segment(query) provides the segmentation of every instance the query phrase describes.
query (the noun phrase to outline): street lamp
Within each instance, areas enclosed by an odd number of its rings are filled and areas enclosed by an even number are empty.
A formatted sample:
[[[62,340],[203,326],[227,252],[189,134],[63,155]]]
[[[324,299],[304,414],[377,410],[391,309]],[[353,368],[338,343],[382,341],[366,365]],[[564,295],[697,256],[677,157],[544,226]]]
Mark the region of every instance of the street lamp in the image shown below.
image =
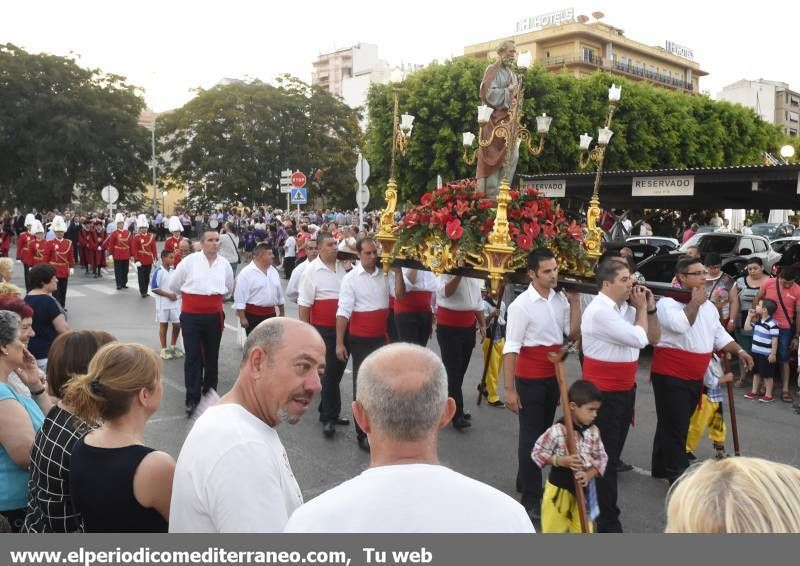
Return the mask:
[[[614,132],[610,129],[613,117],[621,97],[621,87],[614,84],[608,90],[609,109],[604,127],[598,128],[598,136],[596,148],[589,150],[593,138],[587,132],[579,136],[579,151],[578,164],[581,169],[585,169],[593,162],[596,166],[596,171],[593,192],[587,212],[587,228],[588,234],[585,239],[584,246],[589,257],[596,260],[600,257],[603,232],[597,225],[600,216],[599,197],[599,187],[602,176],[605,152]]]
[[[786,144],[780,148],[780,154],[783,159],[785,163],[788,163],[795,154],[795,148],[791,145]]]

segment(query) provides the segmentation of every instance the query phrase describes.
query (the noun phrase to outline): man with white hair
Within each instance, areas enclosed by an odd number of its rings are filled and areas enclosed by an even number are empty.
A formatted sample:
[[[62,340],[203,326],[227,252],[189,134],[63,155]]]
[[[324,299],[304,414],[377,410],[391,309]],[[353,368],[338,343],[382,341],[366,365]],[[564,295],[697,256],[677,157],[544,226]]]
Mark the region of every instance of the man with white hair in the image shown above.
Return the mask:
[[[103,247],[108,250],[112,257],[114,262],[114,269],[116,285],[117,290],[127,289],[128,274],[131,251],[131,243],[130,232],[124,228],[125,218],[122,213],[117,213],[115,217],[116,230],[112,231],[103,243]]]
[[[247,339],[237,381],[220,402],[203,413],[192,428],[181,449],[174,476],[169,523],[170,532],[236,533],[241,532],[281,532],[292,512],[303,503],[302,493],[292,472],[287,455],[276,430],[281,423],[296,424],[310,406],[313,396],[321,390],[320,378],[325,366],[325,346],[320,336],[310,325],[296,320],[279,317],[265,321],[252,331]]]
[[[534,533],[533,526],[522,506],[506,494],[440,465],[438,459],[438,431],[449,423],[456,410],[455,401],[448,396],[446,371],[440,359],[426,348],[406,343],[396,343],[379,349],[366,358],[361,367],[353,409],[354,417],[368,436],[371,448],[371,467],[358,476],[318,496],[293,513],[284,532],[465,532]]]
[[[56,275],[58,282],[55,296],[62,307],[65,307],[66,295],[69,276],[74,273],[74,267],[75,261],[72,241],[63,237],[67,229],[66,223],[61,216],[56,216],[53,221],[51,227],[55,234],[55,238],[46,242],[45,253],[45,261],[51,264],[56,270]]]

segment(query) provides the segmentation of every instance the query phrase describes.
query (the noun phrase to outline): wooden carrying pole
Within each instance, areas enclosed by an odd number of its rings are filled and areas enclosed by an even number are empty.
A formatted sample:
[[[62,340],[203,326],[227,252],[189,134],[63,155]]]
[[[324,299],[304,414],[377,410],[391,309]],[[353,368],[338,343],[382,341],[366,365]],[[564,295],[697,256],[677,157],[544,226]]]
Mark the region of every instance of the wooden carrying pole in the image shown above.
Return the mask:
[[[726,384],[727,394],[729,405],[729,409],[732,435],[734,447],[734,452],[735,456],[741,456],[740,449],[734,399],[734,389],[732,381],[728,381]],[[730,357],[727,352],[723,352],[721,358],[722,366],[725,374],[731,374],[731,366]]]
[[[568,349],[564,348],[560,351],[547,354],[549,361],[554,364],[560,392],[560,397],[566,431],[566,441],[568,454],[573,455],[577,454],[572,417],[569,408],[569,404],[566,381],[566,376],[564,362],[568,353]],[[578,507],[581,529],[583,533],[589,533],[589,526],[584,489],[580,485],[573,472],[573,478],[576,500]]]

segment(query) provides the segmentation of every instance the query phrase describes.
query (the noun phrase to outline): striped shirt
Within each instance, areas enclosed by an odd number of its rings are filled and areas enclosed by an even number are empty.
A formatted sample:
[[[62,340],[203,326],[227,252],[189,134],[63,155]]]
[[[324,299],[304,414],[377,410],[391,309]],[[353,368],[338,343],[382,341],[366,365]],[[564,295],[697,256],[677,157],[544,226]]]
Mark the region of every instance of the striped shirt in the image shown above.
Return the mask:
[[[768,356],[771,352],[772,346],[772,339],[779,337],[779,329],[776,321],[772,316],[764,321],[753,323],[753,330],[752,353]]]

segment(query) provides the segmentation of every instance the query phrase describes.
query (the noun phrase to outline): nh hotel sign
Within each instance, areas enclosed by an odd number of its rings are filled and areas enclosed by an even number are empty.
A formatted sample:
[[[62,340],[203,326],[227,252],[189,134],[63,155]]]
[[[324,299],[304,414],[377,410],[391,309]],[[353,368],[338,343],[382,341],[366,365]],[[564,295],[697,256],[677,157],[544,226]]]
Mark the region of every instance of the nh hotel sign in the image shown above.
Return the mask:
[[[560,10],[531,17],[521,20],[516,23],[515,33],[519,33],[539,29],[548,25],[558,24],[573,20],[574,18],[574,7]]]

